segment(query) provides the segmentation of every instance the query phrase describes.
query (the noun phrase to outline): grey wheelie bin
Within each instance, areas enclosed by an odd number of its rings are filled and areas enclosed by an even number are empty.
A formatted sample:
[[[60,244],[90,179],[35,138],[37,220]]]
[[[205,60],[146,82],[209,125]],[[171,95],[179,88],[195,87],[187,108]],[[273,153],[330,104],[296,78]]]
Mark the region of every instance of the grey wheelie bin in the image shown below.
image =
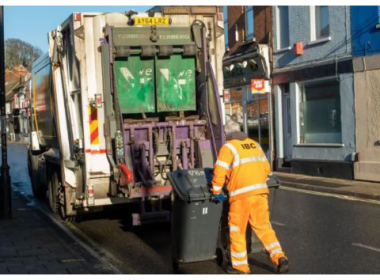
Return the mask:
[[[171,220],[173,265],[176,270],[179,264],[204,261],[216,258],[216,250],[220,223],[222,211],[222,203],[215,203],[211,201],[211,196],[210,187],[213,175],[213,169],[209,168],[201,169],[179,170],[169,173],[168,176],[173,188],[172,197],[172,218]]]

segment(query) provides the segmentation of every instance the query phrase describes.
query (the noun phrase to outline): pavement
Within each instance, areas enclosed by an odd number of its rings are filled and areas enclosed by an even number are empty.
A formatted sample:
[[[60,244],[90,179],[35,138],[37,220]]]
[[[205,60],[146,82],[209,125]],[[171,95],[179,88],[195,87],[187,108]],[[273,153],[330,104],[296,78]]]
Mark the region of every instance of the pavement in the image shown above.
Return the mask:
[[[368,182],[352,180],[344,180],[340,179],[319,177],[307,176],[300,174],[294,174],[278,172],[273,172],[280,180],[282,186],[292,187],[293,188],[310,190],[314,191],[323,192],[342,195],[352,196],[360,198],[367,199],[380,200],[380,183]]]
[[[49,212],[46,201],[39,201],[33,197],[27,167],[25,146],[15,145],[8,145],[8,160],[12,185],[12,219],[8,220],[4,219],[0,220],[0,274],[101,274],[120,273],[102,252],[84,240],[71,229],[69,224],[63,221],[58,217]]]
[[[12,192],[12,220],[0,220],[0,274],[94,274],[113,273],[111,269],[106,267],[78,245],[76,241],[71,239],[53,222],[29,201],[18,192]]]

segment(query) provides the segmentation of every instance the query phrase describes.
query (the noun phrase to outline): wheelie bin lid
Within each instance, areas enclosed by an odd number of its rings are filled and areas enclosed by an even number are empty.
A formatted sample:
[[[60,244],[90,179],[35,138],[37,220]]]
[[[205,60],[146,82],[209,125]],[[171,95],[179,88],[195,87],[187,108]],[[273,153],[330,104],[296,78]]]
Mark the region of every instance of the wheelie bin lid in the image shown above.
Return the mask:
[[[211,195],[211,190],[210,192],[212,178],[213,178],[213,168],[200,168],[198,169],[194,169],[178,170],[168,173],[168,177],[172,185],[173,190],[174,190],[181,200],[189,202],[198,201],[202,201],[210,199]]]

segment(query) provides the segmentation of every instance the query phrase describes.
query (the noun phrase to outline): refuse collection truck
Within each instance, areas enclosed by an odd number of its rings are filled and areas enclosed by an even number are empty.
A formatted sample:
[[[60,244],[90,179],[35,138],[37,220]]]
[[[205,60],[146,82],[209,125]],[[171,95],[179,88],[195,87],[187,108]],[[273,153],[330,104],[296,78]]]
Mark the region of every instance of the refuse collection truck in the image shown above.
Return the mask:
[[[133,225],[170,219],[169,210],[163,207],[163,202],[170,197],[172,188],[166,174],[171,171],[180,169],[213,167],[219,149],[224,139],[219,87],[223,85],[222,74],[222,57],[224,53],[223,21],[220,15],[176,15],[166,16],[160,13],[138,13],[131,11],[124,13],[74,13],[55,30],[48,34],[49,52],[33,64],[31,90],[30,142],[28,157],[29,168],[34,194],[38,197],[45,197],[49,193],[49,207],[54,212],[59,212],[64,219],[71,219],[78,214],[108,205],[137,203],[141,209],[132,214]]]

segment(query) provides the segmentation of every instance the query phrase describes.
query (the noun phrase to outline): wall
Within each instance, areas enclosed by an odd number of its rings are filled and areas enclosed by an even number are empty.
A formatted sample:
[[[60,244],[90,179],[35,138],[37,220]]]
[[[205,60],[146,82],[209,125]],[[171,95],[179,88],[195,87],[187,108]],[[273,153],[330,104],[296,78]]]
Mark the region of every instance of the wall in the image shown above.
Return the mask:
[[[380,181],[380,113],[380,55],[368,56],[364,58],[360,58],[354,59],[355,70],[360,71],[355,73],[355,84],[356,123],[357,149],[359,162],[356,162],[354,171],[355,179],[359,179],[375,181]],[[374,64],[377,60],[377,67],[372,67],[376,69],[367,69],[367,71],[363,71],[363,60],[370,61]]]
[[[352,36],[353,54],[356,56],[361,56],[371,54],[375,54],[380,52],[380,25],[378,29],[376,26],[380,23],[380,6],[352,6],[351,9],[352,20],[352,24],[351,28]]]
[[[244,6],[227,6],[228,12],[228,20],[229,36],[228,40],[229,44],[229,50],[227,54],[228,55],[233,53],[245,39],[245,21]],[[254,18],[254,34],[257,44],[268,44],[268,39],[267,34],[269,31],[272,35],[272,26],[273,22],[272,7],[270,6],[253,6]],[[237,42],[235,39],[235,26],[237,22],[239,29],[238,33],[239,35],[239,39]],[[271,38],[269,46],[273,46],[273,41]]]
[[[254,6],[254,35],[256,39],[256,42],[260,44],[268,44],[268,38],[267,36],[269,31],[273,35],[273,28],[272,30],[273,22],[273,17],[272,10],[273,12],[272,6]],[[268,45],[272,46],[273,40],[270,40],[270,44]]]
[[[244,6],[227,6],[228,12],[228,43],[229,49],[228,54],[230,54],[234,52],[244,40],[244,29],[245,25],[244,10]],[[235,24],[238,24],[239,30],[238,28],[239,39],[240,40],[236,41],[235,32]]]
[[[275,68],[280,68],[290,65],[294,65],[327,58],[351,53],[351,45],[349,41],[350,37],[350,8],[347,6],[329,6],[330,29],[331,41],[328,41],[317,44],[310,45],[311,37],[310,6],[289,6],[289,32],[290,36],[289,40],[291,49],[296,42],[302,42],[304,47],[304,54],[299,56],[295,54],[292,49],[284,52],[276,53],[276,47],[274,47]],[[273,7],[273,12],[274,20],[273,24],[274,28],[274,34],[276,34],[276,7]],[[274,35],[274,46],[277,46],[277,39]]]

